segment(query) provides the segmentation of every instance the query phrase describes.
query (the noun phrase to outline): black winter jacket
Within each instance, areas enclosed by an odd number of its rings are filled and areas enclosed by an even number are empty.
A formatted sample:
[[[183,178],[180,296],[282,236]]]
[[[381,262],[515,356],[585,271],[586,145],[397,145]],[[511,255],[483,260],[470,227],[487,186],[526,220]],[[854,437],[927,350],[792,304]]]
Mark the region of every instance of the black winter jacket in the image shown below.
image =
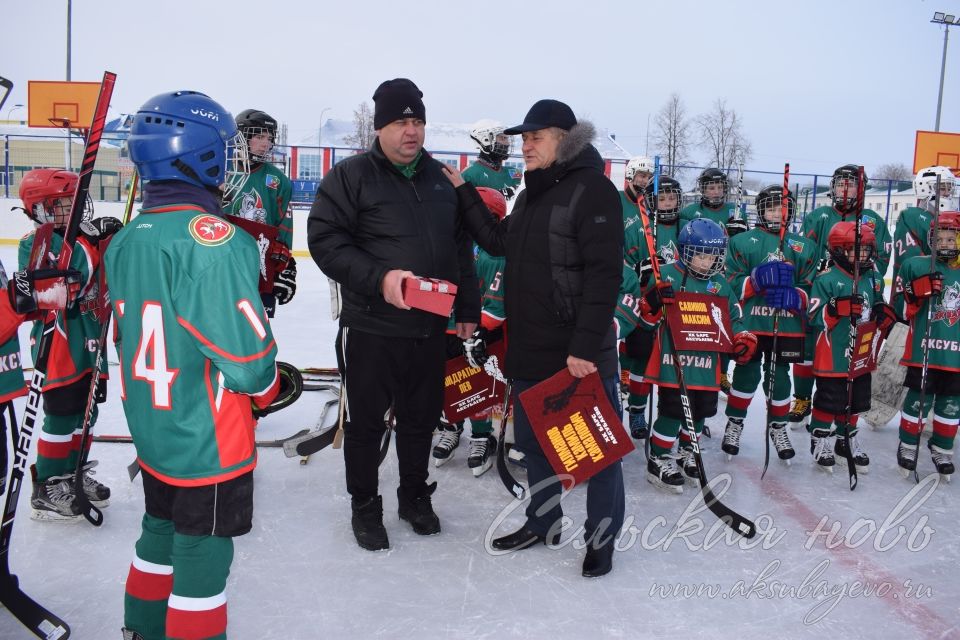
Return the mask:
[[[395,269],[409,270],[418,276],[443,279],[458,284],[455,312],[459,322],[479,322],[480,298],[474,267],[472,244],[461,224],[455,190],[440,169],[440,164],[424,150],[411,180],[407,178],[389,161],[376,140],[370,151],[343,160],[322,180],[308,218],[308,246],[313,258],[323,273],[340,284],[343,300],[340,325],[379,335],[406,337],[425,337],[446,331],[447,319],[418,309],[402,310],[386,303],[380,290],[381,281],[388,271]]]
[[[507,256],[504,281],[507,336],[506,374],[515,379],[542,380],[565,368],[568,354],[595,363],[602,377],[616,376],[617,358],[613,316],[622,277],[623,253],[623,226],[619,192],[603,173],[603,160],[590,142],[595,132],[591,124],[581,121],[561,141],[556,162],[548,168],[525,172],[526,189],[520,193],[511,214],[498,224],[485,210],[474,188],[469,183],[457,188],[467,227],[478,244],[490,254]]]

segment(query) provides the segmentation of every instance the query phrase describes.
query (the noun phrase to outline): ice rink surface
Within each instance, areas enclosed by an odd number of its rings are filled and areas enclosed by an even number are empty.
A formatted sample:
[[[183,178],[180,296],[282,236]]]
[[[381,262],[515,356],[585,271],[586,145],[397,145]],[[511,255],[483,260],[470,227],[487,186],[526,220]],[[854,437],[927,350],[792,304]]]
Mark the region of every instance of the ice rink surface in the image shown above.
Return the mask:
[[[449,464],[430,471],[439,486],[433,500],[444,530],[438,536],[420,537],[396,517],[397,462],[391,451],[381,470],[385,518],[392,549],[375,554],[354,544],[340,451],[319,451],[305,466],[276,448],[260,448],[253,532],[236,540],[236,555],[228,587],[230,638],[263,640],[331,638],[698,638],[746,640],[752,638],[937,639],[960,638],[960,532],[960,483],[944,484],[934,473],[915,485],[895,471],[896,423],[861,435],[873,463],[852,493],[842,466],[832,476],[814,468],[806,432],[790,432],[797,454],[791,467],[774,460],[762,482],[764,404],[756,396],[747,420],[740,455],[729,463],[719,449],[724,421],[722,414],[708,421],[715,437],[703,440],[705,468],[728,506],[756,520],[761,533],[751,541],[736,540],[699,501],[699,491],[687,487],[682,496],[668,495],[647,484],[642,450],[624,459],[628,525],[619,541],[612,574],[599,579],[582,579],[578,533],[585,517],[583,487],[576,488],[562,503],[571,523],[559,549],[540,547],[501,557],[488,550],[486,542],[523,524],[523,505],[510,498],[493,470],[475,479],[467,468],[465,441]],[[135,457],[131,444],[96,443],[90,456],[100,461],[97,477],[114,491],[102,525],[38,523],[29,519],[29,490],[22,491],[9,562],[26,592],[71,624],[74,639],[101,640],[121,637],[124,583],[143,511],[140,480],[128,481],[126,467]],[[326,280],[308,258],[300,258],[297,297],[272,322],[282,359],[301,367],[334,367],[335,324],[330,319]],[[261,421],[258,439],[282,437],[314,425],[328,392],[305,392],[298,404]],[[117,391],[111,386],[109,402],[101,406],[97,434],[124,434],[126,427]],[[32,638],[7,612],[0,610],[0,639]],[[0,256],[10,272],[16,260],[13,246],[2,246]],[[925,447],[920,456],[921,475],[934,471]],[[20,335],[26,352],[25,326]]]

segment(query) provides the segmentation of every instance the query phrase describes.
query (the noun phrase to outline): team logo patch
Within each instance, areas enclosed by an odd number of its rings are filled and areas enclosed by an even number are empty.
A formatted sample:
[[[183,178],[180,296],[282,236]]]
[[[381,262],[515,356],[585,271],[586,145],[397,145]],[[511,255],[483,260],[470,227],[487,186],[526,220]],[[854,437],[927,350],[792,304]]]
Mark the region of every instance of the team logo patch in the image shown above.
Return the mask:
[[[862,215],[860,221],[861,225],[867,225],[871,230],[875,230],[876,226],[876,221],[873,219],[865,215]]]
[[[717,294],[719,291],[721,286],[719,282],[711,280],[707,284],[706,289],[708,293],[713,294]]]
[[[934,321],[942,321],[946,322],[948,326],[953,327],[960,319],[960,283],[955,283],[948,286],[943,289],[941,304],[936,306],[933,316]]]
[[[193,218],[188,225],[189,230],[191,234],[198,243],[208,246],[218,246],[228,241],[235,234],[235,227],[224,220],[215,216],[207,214],[203,214]]]
[[[804,246],[803,242],[798,240],[788,240],[788,245],[791,250],[798,253],[802,251]]]
[[[267,188],[272,189],[278,189],[280,184],[279,177],[272,175],[267,175],[265,179],[265,183]]]

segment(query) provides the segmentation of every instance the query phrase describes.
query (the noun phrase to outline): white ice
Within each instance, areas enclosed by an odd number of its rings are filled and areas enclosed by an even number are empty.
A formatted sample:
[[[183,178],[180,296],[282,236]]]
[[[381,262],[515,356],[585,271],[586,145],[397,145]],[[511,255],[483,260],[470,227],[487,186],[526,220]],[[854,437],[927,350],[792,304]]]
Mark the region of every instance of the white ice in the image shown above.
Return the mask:
[[[371,554],[353,541],[341,453],[330,448],[317,454],[304,466],[278,449],[259,449],[254,530],[238,540],[229,585],[229,637],[238,639],[389,638],[713,638],[864,638],[933,639],[960,638],[960,536],[958,522],[960,488],[928,478],[918,488],[895,471],[896,422],[876,431],[863,429],[862,442],[873,463],[852,493],[843,467],[831,476],[814,469],[805,432],[790,432],[798,456],[790,468],[774,459],[762,482],[764,404],[758,396],[750,407],[740,455],[728,463],[718,449],[724,421],[721,414],[710,420],[714,438],[702,441],[708,476],[733,480],[722,501],[757,521],[761,535],[737,545],[709,511],[680,518],[700,494],[687,486],[682,496],[668,495],[647,484],[641,450],[624,459],[629,530],[620,541],[611,575],[591,581],[580,576],[582,553],[569,532],[561,549],[540,547],[505,556],[492,555],[484,542],[523,523],[522,506],[511,499],[493,470],[475,479],[466,466],[465,442],[452,462],[430,473],[440,485],[433,499],[444,530],[436,537],[420,537],[396,517],[397,464],[392,451],[380,472],[391,551]],[[141,482],[127,480],[126,466],[134,457],[133,445],[97,443],[91,456],[100,461],[97,477],[114,491],[102,525],[37,523],[29,519],[29,486],[22,492],[9,560],[25,591],[71,624],[74,639],[97,640],[121,637],[124,583],[143,511]],[[308,257],[299,258],[298,294],[272,321],[282,358],[299,366],[334,366],[333,343],[336,327],[329,317],[327,282]],[[282,437],[313,426],[328,393],[308,392],[292,407],[262,420],[259,438]],[[117,390],[112,387],[96,428],[99,434],[127,433]],[[583,525],[585,489],[577,488],[563,502],[574,529]],[[31,638],[9,613],[0,611],[0,639]],[[3,246],[0,255],[9,272],[16,260],[13,246]],[[923,475],[933,471],[925,448],[919,460]],[[837,532],[830,539],[810,533],[818,529]]]

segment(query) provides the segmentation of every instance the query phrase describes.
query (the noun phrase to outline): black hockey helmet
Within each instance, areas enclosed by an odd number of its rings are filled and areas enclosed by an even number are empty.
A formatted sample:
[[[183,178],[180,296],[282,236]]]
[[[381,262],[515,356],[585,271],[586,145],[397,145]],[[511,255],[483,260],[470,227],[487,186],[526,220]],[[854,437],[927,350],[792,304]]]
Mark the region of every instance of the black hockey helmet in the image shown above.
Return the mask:
[[[271,143],[275,143],[278,129],[276,120],[266,113],[255,109],[246,109],[238,114],[235,119],[237,127],[249,145],[252,138],[257,135],[264,133],[269,135]],[[272,145],[265,153],[257,154],[251,153],[251,159],[257,162],[269,162],[271,158]]]
[[[858,191],[858,183],[860,172],[859,166],[852,164],[846,164],[836,169],[833,173],[830,184],[830,195],[834,208],[841,213],[853,213],[857,205]],[[863,177],[865,184],[867,180],[865,172]]]
[[[782,209],[783,189],[782,185],[770,185],[760,190],[755,199],[757,214],[757,226],[772,232],[779,232],[782,218]],[[794,219],[796,204],[795,199],[792,193],[788,189],[787,194],[787,225]],[[767,220],[764,213],[774,207],[776,215],[774,220]]]
[[[729,190],[729,185],[726,173],[717,168],[706,168],[700,175],[697,180],[697,188],[701,196],[701,205],[712,208],[719,208],[726,201]],[[722,184],[723,190],[722,195],[708,197],[706,193],[707,186],[716,183]]]
[[[665,176],[661,175],[659,179],[658,192],[660,196],[666,193],[676,193],[676,203],[674,207],[669,209],[660,208],[658,199],[654,195],[654,185],[652,181],[645,189],[644,192],[645,202],[649,211],[656,213],[658,223],[674,224],[678,219],[682,200],[682,189],[679,182],[675,179],[669,176]]]

